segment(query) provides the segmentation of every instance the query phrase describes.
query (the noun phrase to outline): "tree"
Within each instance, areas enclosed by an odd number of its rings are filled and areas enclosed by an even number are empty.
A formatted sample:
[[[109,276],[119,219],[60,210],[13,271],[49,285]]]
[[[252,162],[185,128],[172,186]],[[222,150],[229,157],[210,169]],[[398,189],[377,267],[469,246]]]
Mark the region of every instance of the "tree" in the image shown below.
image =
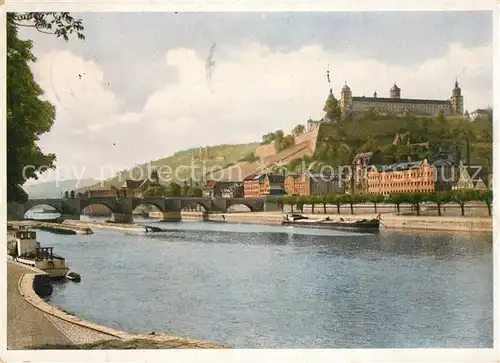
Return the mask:
[[[443,204],[446,204],[452,201],[452,196],[450,192],[446,191],[441,191],[443,192],[434,192],[428,196],[428,200],[437,204],[438,216],[442,216],[441,208]]]
[[[477,190],[469,189],[464,189],[462,190],[454,190],[451,195],[451,200],[459,205],[461,209],[461,216],[465,216],[465,203],[471,201],[480,199],[479,198],[479,194]]]
[[[69,193],[70,192],[66,191],[64,193],[64,198],[68,199],[69,197]]]
[[[493,199],[493,191],[490,189],[488,189],[488,190],[480,192],[479,195],[479,200],[483,201],[487,206],[489,216],[491,216],[491,207]]]
[[[315,212],[315,205],[320,204],[322,202],[322,198],[320,196],[314,195],[309,198],[309,201],[311,205],[312,210],[312,214],[316,213]]]
[[[337,214],[340,214],[340,208],[346,199],[346,194],[340,194],[336,195],[329,195],[328,198],[329,203],[332,204],[336,205],[337,209]]]
[[[322,195],[320,198],[320,202],[323,206],[324,215],[325,214],[327,214],[327,210],[326,207],[329,202],[329,196],[327,195]]]
[[[339,120],[341,116],[341,112],[340,105],[338,101],[335,97],[333,97],[327,101],[325,105],[323,110],[325,113],[325,118],[329,120],[330,121],[335,121]]]
[[[392,194],[385,200],[387,203],[391,203],[396,205],[398,215],[400,212],[400,205],[407,202],[408,200],[408,198],[406,194],[402,193],[393,193],[395,194]]]
[[[75,191],[73,190],[71,190],[70,194],[70,198],[73,199],[74,199],[75,195]]]
[[[167,191],[165,187],[163,186],[150,186],[152,187],[148,187],[143,193],[144,196],[155,196],[162,197],[167,195]]]
[[[383,202],[385,198],[383,195],[379,194],[369,195],[369,201],[373,203],[374,204],[374,208],[376,214],[377,212],[377,204]]]
[[[174,182],[171,182],[167,190],[167,195],[174,197],[182,196],[181,195],[181,186],[178,184]]]
[[[190,192],[191,188],[188,184],[186,180],[185,180],[181,189],[181,195],[184,196],[188,196]]]
[[[351,214],[354,214],[353,206],[356,204],[365,202],[367,198],[365,196],[358,194],[345,194],[343,200],[345,204],[350,204]]]
[[[187,196],[192,197],[202,197],[203,193],[202,189],[194,186],[189,189]]]
[[[268,133],[262,136],[263,142],[263,144],[269,144],[275,141],[276,136],[274,132],[270,132],[272,133]]]
[[[289,205],[290,207],[291,213],[295,212],[294,211],[294,207],[297,201],[297,198],[294,196],[293,196],[287,195],[289,196],[285,196],[283,201],[285,205]]]
[[[300,209],[301,213],[303,213],[303,209],[305,204],[308,203],[308,198],[305,196],[299,196],[296,203],[298,208]]]
[[[299,124],[292,129],[292,133],[294,136],[298,136],[304,133],[305,131],[305,126],[301,124]]]
[[[42,100],[43,91],[35,81],[30,66],[30,62],[37,62],[32,52],[33,44],[31,40],[22,40],[18,38],[18,27],[31,27],[43,33],[53,34],[67,41],[72,33],[76,33],[79,39],[84,39],[83,32],[83,26],[81,20],[76,20],[67,13],[47,12],[49,13],[7,13],[7,143],[7,201],[12,202],[23,202],[27,197],[21,186],[30,178],[38,179],[37,172],[41,173],[53,167],[56,159],[55,154],[44,154],[37,144],[40,136],[50,131],[55,118],[55,108],[50,102]]]
[[[284,197],[280,196],[269,196],[267,199],[268,202],[275,203],[281,211],[283,211],[284,205]]]
[[[417,215],[418,217],[420,214],[420,206],[423,201],[428,200],[429,200],[429,195],[425,193],[419,192],[417,192],[413,193],[407,194],[408,201],[414,205]]]
[[[253,152],[251,152],[249,153],[237,161],[240,162],[249,162],[249,163],[257,161],[260,159],[259,156],[255,155],[255,153]],[[226,167],[228,167],[227,164]]]

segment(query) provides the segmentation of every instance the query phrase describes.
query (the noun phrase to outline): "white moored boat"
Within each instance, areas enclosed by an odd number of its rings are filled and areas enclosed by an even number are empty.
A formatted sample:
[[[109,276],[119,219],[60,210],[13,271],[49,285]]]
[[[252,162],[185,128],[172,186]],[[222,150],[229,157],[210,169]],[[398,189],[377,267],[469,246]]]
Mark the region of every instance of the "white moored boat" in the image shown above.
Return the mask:
[[[51,278],[64,278],[69,270],[63,257],[53,254],[53,247],[40,247],[40,244],[36,240],[36,232],[24,229],[15,232],[15,239],[17,246],[16,256],[15,260],[20,263],[39,269],[48,273]]]

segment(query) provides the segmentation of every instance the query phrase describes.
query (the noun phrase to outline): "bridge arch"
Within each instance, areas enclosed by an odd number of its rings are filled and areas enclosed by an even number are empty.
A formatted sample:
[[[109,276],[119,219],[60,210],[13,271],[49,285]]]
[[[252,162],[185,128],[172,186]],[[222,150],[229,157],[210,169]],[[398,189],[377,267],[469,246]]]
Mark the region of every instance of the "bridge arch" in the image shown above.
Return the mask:
[[[114,213],[112,209],[107,205],[103,203],[99,203],[91,202],[82,207],[79,214],[84,215],[88,217],[111,217]]]
[[[165,207],[160,204],[156,202],[150,201],[143,201],[139,202],[135,202],[132,206],[132,209],[134,212],[137,208],[145,206],[150,207],[152,206],[153,207],[161,212],[165,212]]]
[[[242,203],[233,203],[227,206],[227,212],[253,212],[255,211],[253,206],[247,203],[248,204]]]
[[[202,201],[198,200],[182,200],[181,205],[181,210],[184,211],[191,211],[199,209],[196,207],[200,207],[202,212],[207,212],[212,210],[211,205]]]
[[[229,199],[227,205],[228,209],[233,206],[242,205],[246,207],[252,212],[263,211],[264,209],[264,200],[255,198],[236,198],[232,199]]]
[[[86,200],[82,200],[82,202],[80,206],[80,213],[82,213],[84,209],[90,206],[100,205],[104,206],[112,213],[114,213],[119,212],[114,204],[102,199],[92,198],[93,199]]]
[[[44,212],[48,214],[61,215],[63,214],[62,206],[60,204],[40,201],[40,202],[25,203],[24,208],[23,219],[35,219],[33,215],[37,209],[50,209],[50,211]],[[38,219],[43,219],[42,217]]]
[[[144,201],[140,203],[134,203],[132,207],[132,214],[133,218],[138,217],[147,218],[151,218],[155,219],[159,217],[160,216],[155,216],[151,217],[151,212],[155,213],[161,213],[162,216],[164,212],[164,210],[160,204],[154,202]]]

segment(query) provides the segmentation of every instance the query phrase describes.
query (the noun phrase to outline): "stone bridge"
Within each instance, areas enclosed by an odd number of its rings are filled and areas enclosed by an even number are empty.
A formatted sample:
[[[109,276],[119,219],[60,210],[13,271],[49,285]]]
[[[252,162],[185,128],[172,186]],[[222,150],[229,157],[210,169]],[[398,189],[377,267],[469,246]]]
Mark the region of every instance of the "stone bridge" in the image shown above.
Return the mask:
[[[61,215],[61,220],[70,219],[79,219],[82,212],[87,206],[99,204],[105,205],[113,214],[113,219],[117,222],[132,222],[132,211],[140,205],[154,205],[163,213],[165,221],[177,221],[181,220],[181,212],[184,207],[195,203],[203,207],[206,212],[227,212],[228,208],[234,205],[245,205],[252,211],[264,211],[265,199],[261,198],[214,198],[192,197],[150,197],[134,198],[98,197],[94,197],[86,198],[82,198],[44,199],[30,199],[23,205],[21,211],[23,216],[28,211],[36,206],[47,205],[52,207],[58,211]]]

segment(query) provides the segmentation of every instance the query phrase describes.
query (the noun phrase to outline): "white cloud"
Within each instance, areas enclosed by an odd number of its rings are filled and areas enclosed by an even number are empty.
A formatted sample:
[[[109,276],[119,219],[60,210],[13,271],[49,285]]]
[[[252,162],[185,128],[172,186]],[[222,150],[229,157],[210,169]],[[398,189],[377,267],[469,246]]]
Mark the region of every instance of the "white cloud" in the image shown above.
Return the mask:
[[[178,48],[170,50],[165,56],[165,66],[175,67],[178,76],[177,81],[150,95],[141,112],[122,112],[127,107],[109,88],[97,60],[86,61],[68,52],[55,52],[44,55],[33,68],[38,82],[46,92],[45,97],[57,106],[56,126],[40,141],[44,150],[58,154],[58,165],[78,165],[87,169],[86,177],[99,177],[98,165],[132,166],[136,163],[167,156],[178,150],[201,145],[258,141],[262,134],[278,129],[289,130],[298,123],[304,123],[309,117],[320,118],[329,87],[326,81],[326,65],[330,64],[332,87],[337,98],[345,79],[355,95],[371,95],[375,89],[380,97],[386,96],[394,80],[402,90],[402,97],[444,99],[449,98],[456,74],[462,74],[459,79],[467,109],[471,110],[492,104],[492,45],[467,50],[456,44],[451,44],[446,57],[429,60],[417,67],[396,66],[373,59],[363,59],[351,54],[333,54],[314,44],[291,52],[276,51],[256,43],[246,42],[238,48],[224,49],[224,60],[217,59],[217,48],[214,59],[216,63],[211,82],[206,81],[205,62],[193,49]]]

